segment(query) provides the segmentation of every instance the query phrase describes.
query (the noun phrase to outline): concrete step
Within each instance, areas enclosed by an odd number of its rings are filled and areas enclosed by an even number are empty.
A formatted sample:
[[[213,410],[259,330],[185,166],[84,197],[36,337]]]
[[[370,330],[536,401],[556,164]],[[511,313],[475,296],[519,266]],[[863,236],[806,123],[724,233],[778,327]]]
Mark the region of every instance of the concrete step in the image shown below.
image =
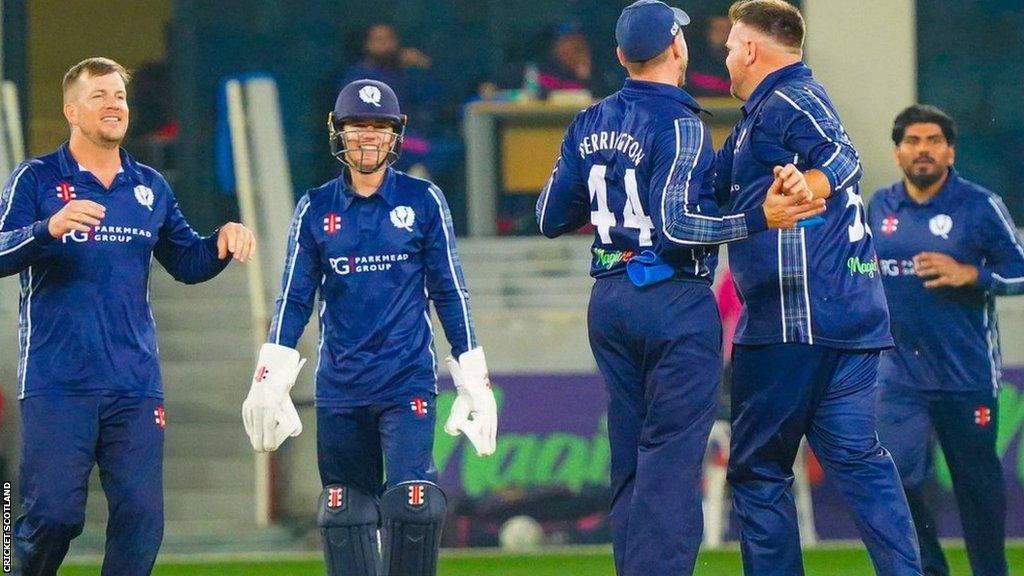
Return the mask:
[[[253,456],[251,450],[247,453],[240,455],[208,457],[191,454],[179,455],[169,454],[165,456],[164,472],[164,484],[166,489],[185,489],[210,490],[235,489],[245,493],[253,489]]]
[[[164,492],[165,520],[170,521],[190,521],[207,520],[232,521],[243,525],[253,523],[254,490],[241,488],[209,490],[200,490],[189,488],[182,489],[165,487]],[[108,515],[106,498],[101,490],[90,490],[85,513],[90,522],[106,522]]]
[[[232,296],[247,297],[249,293],[248,278],[244,265],[239,265],[234,262],[213,279],[203,283],[188,285],[176,281],[160,266],[154,266],[151,276],[151,290],[153,295],[169,298],[197,298]]]
[[[232,331],[226,330],[202,331],[172,330],[159,335],[160,356],[169,360],[184,359],[195,361],[212,361],[223,362],[244,361],[255,362],[255,353],[252,335],[246,331]]]
[[[152,298],[152,308],[158,329],[162,335],[162,331],[187,330],[203,331],[212,330],[236,330],[241,334],[247,334],[252,324],[249,302],[245,299],[228,296],[188,299],[162,299],[154,294]]]
[[[251,446],[245,432],[239,408],[237,415],[233,419],[220,422],[198,422],[182,423],[181,428],[185,428],[179,433],[168,433],[165,439],[165,457],[179,457],[234,458],[251,452]],[[168,429],[176,425],[172,415],[168,417]]]
[[[189,554],[247,553],[251,552],[290,551],[307,547],[308,543],[283,526],[257,527],[253,521],[243,522],[236,520],[167,520],[165,524],[164,537],[160,552],[161,556]],[[94,558],[103,554],[104,546],[105,522],[88,521],[82,535],[73,541],[69,556],[72,563],[77,559]]]

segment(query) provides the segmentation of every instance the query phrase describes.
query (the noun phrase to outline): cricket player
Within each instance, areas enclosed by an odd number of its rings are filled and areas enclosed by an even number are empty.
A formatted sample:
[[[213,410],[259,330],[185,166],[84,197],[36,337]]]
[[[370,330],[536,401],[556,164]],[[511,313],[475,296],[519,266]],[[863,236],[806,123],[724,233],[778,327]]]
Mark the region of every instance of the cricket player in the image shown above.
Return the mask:
[[[482,456],[495,452],[496,406],[489,384],[484,352],[477,342],[448,206],[438,187],[390,168],[400,154],[406,121],[392,88],[376,80],[357,80],[343,87],[327,123],[332,154],[346,167],[340,176],[305,194],[298,202],[290,233],[282,287],[266,344],[260,350],[257,368],[242,412],[255,450],[270,451],[302,429],[288,393],[302,364],[295,347],[313,310],[318,290],[320,337],[316,374],[317,448],[322,487],[318,515],[329,576],[434,576],[446,503],[432,458],[437,364],[428,304],[433,302],[455,356],[447,361],[459,394],[445,427],[450,434],[465,433]],[[378,526],[383,532],[383,561],[378,555]]]
[[[1024,251],[1011,218],[998,195],[960,176],[954,167],[957,130],[953,119],[934,106],[913,105],[896,116],[892,131],[896,162],[904,173],[902,180],[875,192],[868,207],[868,222],[874,232],[880,272],[888,301],[896,347],[881,354],[877,411],[880,440],[889,448],[899,469],[918,533],[924,572],[930,576],[948,576],[950,572],[937,537],[935,522],[924,496],[925,483],[933,474],[932,460],[936,436],[949,465],[969,558],[974,576],[1006,576],[1005,537],[1006,507],[1002,468],[996,449],[1000,368],[1000,349],[995,296],[1024,294]]]
[[[536,203],[540,232],[553,238],[590,223],[595,227],[591,275],[595,278],[587,321],[591,346],[610,395],[608,422],[611,447],[612,531],[616,570],[619,575],[692,574],[702,534],[701,468],[707,440],[714,419],[721,376],[721,326],[711,285],[719,244],[754,236],[768,228],[792,227],[798,219],[821,213],[825,202],[780,195],[781,183],[765,182],[758,199],[743,211],[720,216],[713,193],[713,159],[710,132],[699,118],[700,106],[681,86],[689,57],[681,28],[690,21],[685,12],[657,1],[641,0],[623,9],[616,26],[618,59],[630,74],[621,90],[579,114],[568,127],[552,177]]]
[[[820,225],[763,234],[730,245],[730,267],[744,305],[734,339],[732,395],[732,440],[729,480],[739,521],[743,562],[746,574],[791,576],[803,574],[797,519],[792,490],[794,459],[804,435],[850,508],[879,575],[921,575],[913,525],[896,467],[875,433],[874,398],[879,352],[892,346],[886,302],[877,269],[871,231],[865,224],[864,207],[857,187],[862,172],[859,159],[826,92],[802,61],[804,22],[799,10],[782,0],[753,0],[734,3],[729,12],[733,25],[726,47],[733,94],[743,101],[742,117],[717,157],[717,192],[733,211],[746,211],[761,201],[762,191],[774,178],[782,180],[784,193],[807,193],[827,200],[828,208]]]
[[[137,162],[120,147],[130,119],[125,90],[130,76],[120,64],[105,58],[90,58],[72,67],[63,78],[63,111],[70,128],[70,139],[51,154],[23,162],[14,171],[0,197],[0,276],[21,274],[19,390],[22,418],[22,457],[20,475],[23,512],[14,525],[15,550],[25,576],[56,575],[72,539],[80,534],[84,525],[88,478],[95,464],[110,506],[103,576],[138,576],[150,573],[163,537],[162,475],[165,416],[154,321],[149,302],[150,268],[154,257],[180,282],[197,283],[212,279],[227,266],[229,254],[244,262],[254,252],[253,234],[238,223],[227,223],[210,237],[200,238],[188,225],[166,180],[155,170]]]

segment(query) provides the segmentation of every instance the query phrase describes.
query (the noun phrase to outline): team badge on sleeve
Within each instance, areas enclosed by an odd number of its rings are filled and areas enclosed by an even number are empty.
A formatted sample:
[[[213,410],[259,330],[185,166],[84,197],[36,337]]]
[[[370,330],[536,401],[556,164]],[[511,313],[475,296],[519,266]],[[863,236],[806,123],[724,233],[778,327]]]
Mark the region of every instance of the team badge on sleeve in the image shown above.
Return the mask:
[[[407,206],[399,206],[390,211],[390,219],[393,225],[397,228],[403,229],[410,232],[415,221],[415,214],[412,208]]]
[[[76,198],[75,187],[65,182],[61,182],[56,186],[57,196],[62,202],[67,203]]]
[[[139,204],[145,207],[151,211],[153,210],[154,194],[152,189],[143,185],[139,185],[134,188],[135,197]]]
[[[323,229],[329,235],[334,235],[341,229],[341,219],[339,215],[334,213],[329,213],[324,217],[323,224],[324,224]]]

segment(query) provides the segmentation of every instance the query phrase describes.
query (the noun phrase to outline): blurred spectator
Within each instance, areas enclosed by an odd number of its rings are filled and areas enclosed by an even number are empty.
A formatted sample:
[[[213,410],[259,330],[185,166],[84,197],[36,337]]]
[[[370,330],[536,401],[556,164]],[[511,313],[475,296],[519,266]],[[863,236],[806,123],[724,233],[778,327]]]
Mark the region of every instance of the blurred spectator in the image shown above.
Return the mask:
[[[690,51],[690,62],[687,75],[687,90],[695,96],[731,96],[730,88],[731,84],[729,74],[725,64],[727,52],[725,46],[731,27],[731,22],[727,16],[721,15],[710,17],[702,42],[695,42]]]
[[[541,62],[538,70],[537,79],[540,97],[547,98],[553,90],[586,90],[594,97],[603,97],[618,88],[618,81],[612,79],[612,72],[596,69],[593,65],[591,44],[579,24],[572,22],[557,24],[549,33],[549,50]],[[524,70],[524,87],[528,82],[527,74],[531,71],[528,63]]]
[[[592,71],[591,49],[587,38],[576,23],[564,23],[555,27],[549,52],[546,59],[542,62],[537,78],[542,97],[555,90],[591,90]]]
[[[421,51],[415,48],[402,46],[401,40],[396,30],[390,23],[373,23],[367,28],[361,47],[361,59],[347,70],[341,81],[342,86],[359,79],[368,78],[382,81],[393,88],[405,113],[409,116],[416,118],[417,124],[432,123],[435,114],[433,109],[436,93],[432,88],[429,76],[432,60]]]
[[[165,60],[146,62],[132,73],[132,94],[130,132],[130,136],[172,139],[178,135],[179,127],[174,110],[170,64]]]
[[[397,169],[434,180],[443,188],[453,188],[452,179],[462,155],[461,140],[446,135],[439,120],[438,83],[430,76],[431,58],[418,49],[404,46],[394,26],[383,21],[368,26],[361,46],[362,59],[347,70],[338,88],[356,80],[367,78],[382,81],[393,88],[404,114],[414,119],[406,130],[401,158],[395,165]]]

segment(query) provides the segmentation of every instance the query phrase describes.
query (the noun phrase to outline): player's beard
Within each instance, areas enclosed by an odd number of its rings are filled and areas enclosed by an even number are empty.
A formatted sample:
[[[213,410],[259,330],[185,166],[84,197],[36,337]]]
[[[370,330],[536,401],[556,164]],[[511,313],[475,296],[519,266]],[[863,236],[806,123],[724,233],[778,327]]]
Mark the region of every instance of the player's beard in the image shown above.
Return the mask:
[[[935,170],[916,171],[913,164],[910,169],[905,171],[906,178],[915,186],[921,189],[925,189],[930,187],[939,181],[945,175],[946,170],[936,165],[931,166]]]
[[[907,174],[908,179],[918,188],[925,189],[933,185],[940,180],[942,176],[942,172],[934,172],[936,173]]]

